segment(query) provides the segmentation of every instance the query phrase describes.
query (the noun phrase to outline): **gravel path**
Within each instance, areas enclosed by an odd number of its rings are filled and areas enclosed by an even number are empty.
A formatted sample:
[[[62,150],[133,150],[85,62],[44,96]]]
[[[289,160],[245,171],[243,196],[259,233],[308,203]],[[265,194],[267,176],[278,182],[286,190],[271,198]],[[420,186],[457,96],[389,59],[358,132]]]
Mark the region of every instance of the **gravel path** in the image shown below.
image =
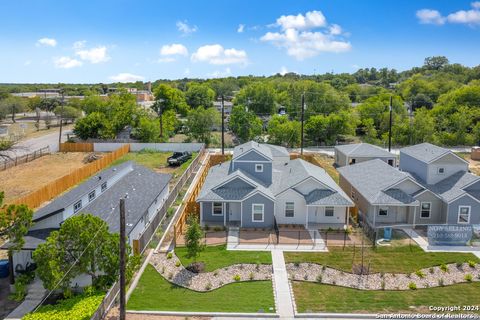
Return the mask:
[[[359,275],[342,271],[335,269],[312,263],[301,263],[297,265],[290,263],[286,265],[290,280],[297,280],[315,282],[319,282],[364,290],[409,290],[409,284],[415,283],[416,288],[425,288],[442,286],[465,282],[469,282],[466,279],[467,274],[471,275],[472,281],[480,281],[480,263],[474,267],[470,267],[467,263],[463,264],[459,267],[455,264],[447,264],[448,272],[442,271],[440,267],[426,268],[411,274],[378,273],[366,275]]]
[[[212,290],[233,282],[259,280],[270,280],[272,277],[272,265],[239,264],[233,265],[210,272],[196,274],[185,269],[178,258],[174,253],[169,260],[165,253],[154,253],[150,263],[165,279],[175,284],[192,290],[204,292]],[[236,275],[240,278],[235,280]]]

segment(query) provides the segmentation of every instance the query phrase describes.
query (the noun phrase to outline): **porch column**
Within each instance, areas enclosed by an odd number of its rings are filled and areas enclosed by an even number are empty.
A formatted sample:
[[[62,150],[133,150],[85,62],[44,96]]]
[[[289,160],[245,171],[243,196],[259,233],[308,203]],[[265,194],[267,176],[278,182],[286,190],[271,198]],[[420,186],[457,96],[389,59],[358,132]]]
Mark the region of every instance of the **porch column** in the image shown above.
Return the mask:
[[[9,277],[10,283],[12,286],[15,282],[14,272],[13,259],[13,255],[11,250],[8,251],[9,269]]]
[[[417,206],[414,207],[413,222],[413,228],[415,228],[416,222],[416,216]]]
[[[226,206],[224,202],[222,202],[222,212],[224,216],[224,224],[225,228],[227,226],[226,221]]]
[[[349,222],[349,215],[350,207],[346,207],[345,210],[346,210],[345,219],[345,224],[348,228]]]
[[[376,221],[377,210],[377,206],[374,205],[374,209],[373,220],[373,227],[375,227]]]

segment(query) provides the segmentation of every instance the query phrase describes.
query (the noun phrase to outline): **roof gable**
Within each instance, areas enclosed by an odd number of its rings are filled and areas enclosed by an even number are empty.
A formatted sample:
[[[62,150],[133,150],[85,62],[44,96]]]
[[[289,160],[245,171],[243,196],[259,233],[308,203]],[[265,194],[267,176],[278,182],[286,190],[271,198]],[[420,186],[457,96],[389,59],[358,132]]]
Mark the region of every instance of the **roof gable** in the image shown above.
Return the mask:
[[[234,161],[271,161],[271,159],[267,157],[263,154],[259,152],[259,151],[255,149],[251,149],[251,150],[245,152],[240,156],[235,158]]]
[[[395,155],[377,146],[371,144],[365,143],[361,143],[357,144],[337,146],[334,148],[341,152],[350,157],[374,157],[385,158],[390,157],[394,159]]]

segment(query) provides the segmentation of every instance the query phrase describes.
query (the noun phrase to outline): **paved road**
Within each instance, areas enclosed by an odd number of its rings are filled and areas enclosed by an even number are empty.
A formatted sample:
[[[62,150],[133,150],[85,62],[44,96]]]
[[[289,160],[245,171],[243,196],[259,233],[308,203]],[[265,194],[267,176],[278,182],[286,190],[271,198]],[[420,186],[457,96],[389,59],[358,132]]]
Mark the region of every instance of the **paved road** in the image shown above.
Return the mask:
[[[56,152],[59,150],[58,137],[59,133],[56,131],[39,137],[33,138],[27,140],[21,141],[16,145],[14,149],[8,152],[7,155],[11,157],[20,156],[27,154],[48,146],[51,152]],[[62,143],[66,140],[65,136],[62,137]]]

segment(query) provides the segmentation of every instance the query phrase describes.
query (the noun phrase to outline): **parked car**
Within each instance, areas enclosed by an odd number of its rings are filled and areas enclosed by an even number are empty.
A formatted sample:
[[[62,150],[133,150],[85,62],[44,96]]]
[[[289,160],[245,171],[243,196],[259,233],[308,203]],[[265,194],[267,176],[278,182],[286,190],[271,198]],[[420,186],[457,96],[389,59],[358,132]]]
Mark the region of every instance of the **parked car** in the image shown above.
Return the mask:
[[[168,158],[167,161],[170,166],[177,166],[187,161],[191,158],[191,153],[189,152],[183,151],[185,152],[174,152],[173,155]]]

